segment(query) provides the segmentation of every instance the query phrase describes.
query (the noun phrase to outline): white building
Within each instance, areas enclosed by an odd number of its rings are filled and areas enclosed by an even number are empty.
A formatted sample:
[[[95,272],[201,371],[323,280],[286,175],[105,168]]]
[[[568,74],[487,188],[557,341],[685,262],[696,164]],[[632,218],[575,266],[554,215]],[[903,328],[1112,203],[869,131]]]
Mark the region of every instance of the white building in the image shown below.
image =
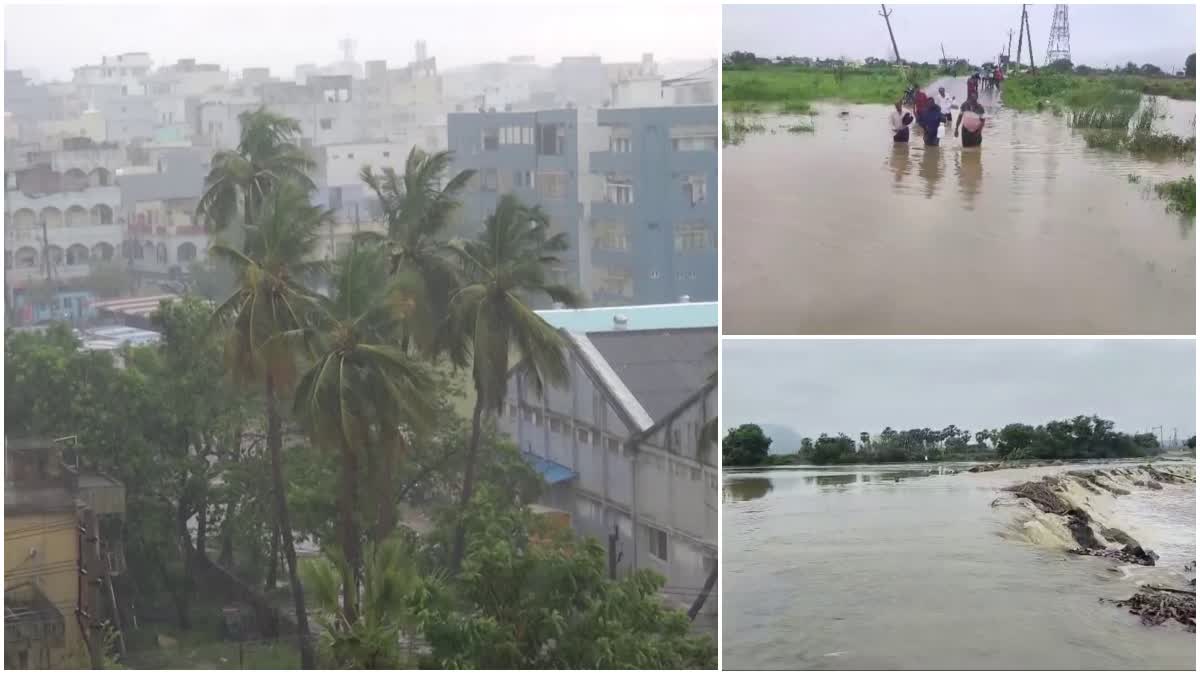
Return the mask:
[[[570,380],[566,387],[550,387],[539,398],[520,366],[512,370],[499,430],[512,438],[529,460],[554,479],[540,503],[570,513],[575,531],[595,537],[606,546],[615,531],[619,574],[648,567],[667,577],[664,599],[685,608],[696,598],[717,561],[718,465],[715,443],[702,439],[702,429],[717,413],[717,391],[709,376],[714,372],[717,342],[715,302],[679,313],[666,306],[578,310],[594,316],[597,311],[617,322],[607,330],[562,331],[567,344]],[[567,326],[586,324],[588,318],[563,310],[543,313],[552,323]],[[716,613],[716,603],[709,602],[702,611],[711,618]],[[677,324],[685,327],[635,328],[641,326]]]

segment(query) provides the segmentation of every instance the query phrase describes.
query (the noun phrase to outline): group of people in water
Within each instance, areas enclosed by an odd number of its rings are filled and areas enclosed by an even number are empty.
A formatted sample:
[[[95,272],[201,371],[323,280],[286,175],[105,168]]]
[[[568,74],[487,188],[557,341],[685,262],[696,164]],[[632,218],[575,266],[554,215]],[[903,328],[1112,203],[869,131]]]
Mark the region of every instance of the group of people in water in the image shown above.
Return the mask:
[[[956,99],[947,95],[944,87],[939,87],[936,96],[928,96],[924,90],[910,88],[903,99],[896,101],[895,110],[889,117],[894,143],[909,143],[910,126],[915,122],[921,130],[925,146],[939,146],[939,132],[943,124],[949,131],[953,118],[953,109],[958,108],[958,118],[954,125],[954,137],[961,137],[964,149],[981,146],[985,111],[979,100],[980,73],[976,72],[967,81],[967,100],[959,106]],[[998,68],[992,79],[992,86],[998,87],[1003,78],[1003,73]],[[906,103],[912,108],[911,112],[905,110]]]

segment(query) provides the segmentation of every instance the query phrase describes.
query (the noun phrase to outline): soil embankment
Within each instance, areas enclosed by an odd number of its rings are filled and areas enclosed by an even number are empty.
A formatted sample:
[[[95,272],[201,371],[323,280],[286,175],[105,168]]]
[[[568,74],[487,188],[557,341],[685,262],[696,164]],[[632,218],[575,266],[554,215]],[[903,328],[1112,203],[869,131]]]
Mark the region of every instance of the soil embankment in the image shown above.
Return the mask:
[[[992,505],[1013,505],[1013,500],[1024,509],[1013,525],[1023,538],[1034,544],[1060,549],[1073,554],[1108,558],[1132,565],[1154,566],[1159,556],[1127,531],[1115,516],[1114,501],[1137,490],[1163,490],[1165,485],[1196,484],[1195,466],[1158,466],[1144,465],[1067,471],[1003,488],[1013,497],[999,497]],[[1113,602],[1140,616],[1146,625],[1157,625],[1174,618],[1190,631],[1195,631],[1195,595],[1193,590],[1144,585],[1131,598]],[[1194,563],[1187,568],[1194,572]]]

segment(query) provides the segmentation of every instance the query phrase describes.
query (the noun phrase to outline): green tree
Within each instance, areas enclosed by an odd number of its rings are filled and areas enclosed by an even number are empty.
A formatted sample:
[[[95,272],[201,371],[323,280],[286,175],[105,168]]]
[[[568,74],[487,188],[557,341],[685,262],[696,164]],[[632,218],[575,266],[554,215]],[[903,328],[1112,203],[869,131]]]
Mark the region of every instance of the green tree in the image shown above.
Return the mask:
[[[690,635],[690,623],[685,613],[665,607],[659,595],[664,579],[654,572],[640,569],[616,582],[608,578],[604,551],[592,538],[577,538],[568,530],[552,530],[541,524],[526,508],[514,508],[511,502],[482,485],[465,514],[452,520],[467,524],[471,542],[456,584],[448,588],[451,598],[431,598],[421,622],[432,652],[423,666],[440,668],[503,669],[715,669],[717,652],[710,638]]]
[[[513,194],[501,197],[494,212],[485,222],[485,229],[476,240],[452,242],[453,250],[461,261],[468,283],[451,297],[443,344],[455,363],[465,364],[469,354],[476,396],[460,501],[463,510],[468,506],[474,489],[475,469],[485,414],[498,414],[506,391],[510,355],[517,355],[535,391],[540,395],[546,383],[559,386],[567,381],[568,373],[563,341],[558,332],[528,306],[528,299],[543,296],[572,308],[581,304],[575,291],[547,280],[547,270],[560,263],[558,256],[569,248],[564,233],[550,234],[548,218],[540,208],[524,206]],[[458,571],[465,549],[465,528],[458,527],[451,555],[451,569]]]
[[[226,331],[225,356],[227,370],[237,382],[262,385],[267,426],[267,443],[276,505],[275,520],[281,535],[296,612],[302,663],[306,669],[315,667],[303,597],[287,505],[279,396],[288,391],[296,371],[294,344],[280,336],[305,328],[316,301],[303,283],[322,268],[322,264],[310,261],[320,230],[330,214],[309,204],[303,188],[285,182],[268,195],[247,231],[243,251],[220,243],[212,246],[210,255],[229,264],[236,272],[237,280],[234,292],[214,312],[213,317]]]
[[[295,414],[316,444],[340,453],[339,540],[346,562],[343,611],[346,621],[353,625],[357,618],[356,578],[361,567],[360,532],[357,514],[359,504],[360,458],[366,455],[379,429],[421,428],[433,413],[428,397],[434,383],[426,368],[397,347],[406,311],[395,300],[395,290],[388,286],[386,262],[380,249],[353,250],[339,262],[333,278],[333,297],[320,300],[311,326],[291,333],[304,336],[316,353],[311,366],[302,376],[295,394]],[[384,454],[391,455],[392,447],[378,448]]]
[[[331,667],[341,669],[398,669],[407,667],[399,641],[418,626],[422,603],[428,595],[427,589],[441,585],[438,577],[420,578],[413,555],[400,539],[390,539],[368,547],[362,577],[361,611],[353,616],[348,615],[338,599],[346,595],[345,559],[334,553],[328,553],[321,559],[306,561],[302,569],[306,586],[310,589],[323,631],[322,647]]]
[[[726,466],[754,466],[764,463],[767,459],[772,440],[767,436],[757,424],[743,424],[738,427],[730,429],[722,441],[722,464]]]
[[[234,224],[236,216],[240,210],[243,224],[248,225],[272,192],[284,183],[292,182],[309,192],[316,188],[308,174],[317,165],[295,141],[302,130],[298,121],[275,114],[261,107],[257,110],[242,112],[239,116],[240,132],[239,145],[233,150],[218,151],[213,157],[205,183],[205,190],[197,207],[197,217],[206,221],[218,232]]]
[[[1185,76],[1191,78],[1195,78],[1196,74],[1195,62],[1196,60],[1196,54],[1192,53],[1187,58],[1185,62]]]
[[[360,177],[375,193],[380,201],[388,229],[384,243],[391,256],[392,272],[403,281],[413,307],[404,340],[407,345],[412,336],[416,336],[418,346],[427,347],[431,345],[434,327],[445,317],[450,297],[458,284],[458,275],[443,236],[453,214],[460,207],[460,195],[475,174],[474,170],[461,170],[442,184],[453,154],[448,151],[428,153],[414,146],[407,157],[403,177],[390,168],[384,168],[380,174],[375,174],[370,166],[363,166]],[[365,240],[378,239],[378,234],[363,234]]]

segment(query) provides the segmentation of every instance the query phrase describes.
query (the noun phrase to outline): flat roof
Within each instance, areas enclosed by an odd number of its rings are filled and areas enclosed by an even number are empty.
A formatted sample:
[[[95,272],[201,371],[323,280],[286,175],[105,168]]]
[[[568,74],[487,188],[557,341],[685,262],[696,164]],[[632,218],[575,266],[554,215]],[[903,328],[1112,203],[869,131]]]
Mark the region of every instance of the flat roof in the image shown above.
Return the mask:
[[[618,315],[626,320],[624,328],[628,330],[642,330],[716,327],[718,320],[718,304],[714,302],[690,302],[682,303],[552,310],[544,310],[535,312],[555,328],[577,333],[612,331],[616,326],[615,320]]]

